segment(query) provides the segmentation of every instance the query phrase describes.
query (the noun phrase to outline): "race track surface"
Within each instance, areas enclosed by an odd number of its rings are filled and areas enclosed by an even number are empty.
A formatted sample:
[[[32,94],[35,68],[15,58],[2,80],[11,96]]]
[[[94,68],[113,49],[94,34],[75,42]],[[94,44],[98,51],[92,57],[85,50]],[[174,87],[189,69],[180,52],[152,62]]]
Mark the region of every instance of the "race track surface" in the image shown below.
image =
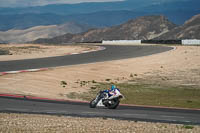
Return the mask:
[[[87,103],[82,103],[66,101],[61,101],[41,100],[37,99],[19,98],[0,97],[0,112],[13,113],[25,113],[38,114],[61,115],[69,116],[86,117],[97,117],[110,118],[126,120],[142,121],[155,122],[171,123],[182,124],[191,124],[200,125],[200,110],[173,109],[161,108],[146,107],[128,106],[120,106],[116,109],[98,108],[89,108],[89,104]]]
[[[13,71],[23,70],[30,69],[34,69],[45,68],[61,66],[71,65],[82,64],[98,62],[123,59],[130,58],[131,58],[149,55],[167,51],[173,49],[172,47],[156,46],[113,46],[109,45],[111,46],[103,46],[107,49],[98,51],[80,54],[72,55],[61,56],[44,58],[34,59],[19,60],[11,61],[0,61],[0,72]]]

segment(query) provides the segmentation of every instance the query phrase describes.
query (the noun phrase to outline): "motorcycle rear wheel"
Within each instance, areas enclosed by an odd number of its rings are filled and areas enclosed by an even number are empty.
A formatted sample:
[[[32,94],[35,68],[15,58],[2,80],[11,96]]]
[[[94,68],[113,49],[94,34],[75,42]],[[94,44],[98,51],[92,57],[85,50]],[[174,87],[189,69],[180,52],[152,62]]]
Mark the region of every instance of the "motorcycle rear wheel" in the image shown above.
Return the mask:
[[[89,106],[90,104],[90,108],[95,108],[97,104],[95,101],[95,99],[94,99],[90,102]]]

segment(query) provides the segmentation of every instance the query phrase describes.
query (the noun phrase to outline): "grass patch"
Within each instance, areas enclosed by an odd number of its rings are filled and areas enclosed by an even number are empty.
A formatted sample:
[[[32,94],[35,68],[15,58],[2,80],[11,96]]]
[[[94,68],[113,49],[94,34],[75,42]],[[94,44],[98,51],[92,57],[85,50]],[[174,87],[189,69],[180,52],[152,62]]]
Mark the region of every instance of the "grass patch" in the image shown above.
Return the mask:
[[[0,49],[0,55],[9,55],[10,54],[9,51],[10,50]]]
[[[9,53],[9,55],[14,52],[15,54],[18,53],[31,53],[35,51],[41,51],[45,49],[47,49],[39,46],[22,46],[24,47],[16,46],[11,46],[13,47],[8,47],[0,48],[0,55],[8,55]]]
[[[37,46],[24,46],[22,47],[12,47],[10,48],[17,49],[41,49],[41,47]]]
[[[147,105],[158,106],[176,107],[193,108],[200,108],[200,89],[189,88],[185,87],[166,87],[150,85],[134,85],[122,84],[118,84],[119,88],[121,88],[121,91],[124,95],[126,99],[122,101],[122,103],[131,104]]]
[[[68,98],[73,99],[79,98],[79,94],[75,92],[71,92],[71,93],[66,95]]]
[[[191,108],[200,108],[200,88],[189,88],[188,86],[170,87],[163,86],[159,85],[139,84],[132,84],[123,83],[115,85],[119,88],[120,88],[121,92],[125,97],[125,99],[120,103],[129,104],[145,105],[158,106],[174,107]],[[100,83],[94,87],[96,87],[95,89],[91,88],[89,92],[87,92],[79,94],[77,93],[75,97],[78,98],[89,101],[95,97],[99,90],[103,90],[109,88],[111,84],[112,83]]]
[[[195,126],[188,125],[184,125],[183,128],[188,129],[193,129],[194,127]]]

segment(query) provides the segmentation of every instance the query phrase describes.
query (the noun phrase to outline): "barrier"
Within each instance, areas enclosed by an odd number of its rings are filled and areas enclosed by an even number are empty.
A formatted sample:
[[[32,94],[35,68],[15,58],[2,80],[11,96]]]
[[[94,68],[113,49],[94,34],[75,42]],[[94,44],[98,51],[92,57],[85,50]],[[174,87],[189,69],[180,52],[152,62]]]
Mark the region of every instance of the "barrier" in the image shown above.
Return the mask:
[[[179,45],[180,44],[181,46],[181,40],[142,40],[142,43],[147,44],[173,44],[171,45],[175,44]]]
[[[144,43],[153,44],[178,44],[182,45],[180,44],[185,45],[200,45],[200,40],[194,39],[188,39],[186,40],[117,40],[107,41],[103,40],[102,43],[103,44],[112,44],[117,45],[117,44],[121,45],[119,44],[123,45],[124,43],[124,45],[129,44],[129,45],[134,44],[140,44]]]
[[[141,40],[119,40],[105,41],[103,39],[102,44],[126,44],[124,45],[129,44],[141,44]]]
[[[186,40],[182,40],[182,45],[200,45],[200,40],[194,39],[190,39]]]

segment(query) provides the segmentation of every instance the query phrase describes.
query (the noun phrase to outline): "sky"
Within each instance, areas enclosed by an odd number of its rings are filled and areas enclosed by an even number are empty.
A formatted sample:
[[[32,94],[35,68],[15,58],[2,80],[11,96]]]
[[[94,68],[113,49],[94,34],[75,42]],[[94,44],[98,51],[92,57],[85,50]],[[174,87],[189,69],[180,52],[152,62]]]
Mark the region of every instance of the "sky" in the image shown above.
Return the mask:
[[[37,6],[42,6],[50,4],[72,4],[86,2],[106,2],[121,1],[125,1],[123,0],[0,0],[0,7],[22,7]]]

